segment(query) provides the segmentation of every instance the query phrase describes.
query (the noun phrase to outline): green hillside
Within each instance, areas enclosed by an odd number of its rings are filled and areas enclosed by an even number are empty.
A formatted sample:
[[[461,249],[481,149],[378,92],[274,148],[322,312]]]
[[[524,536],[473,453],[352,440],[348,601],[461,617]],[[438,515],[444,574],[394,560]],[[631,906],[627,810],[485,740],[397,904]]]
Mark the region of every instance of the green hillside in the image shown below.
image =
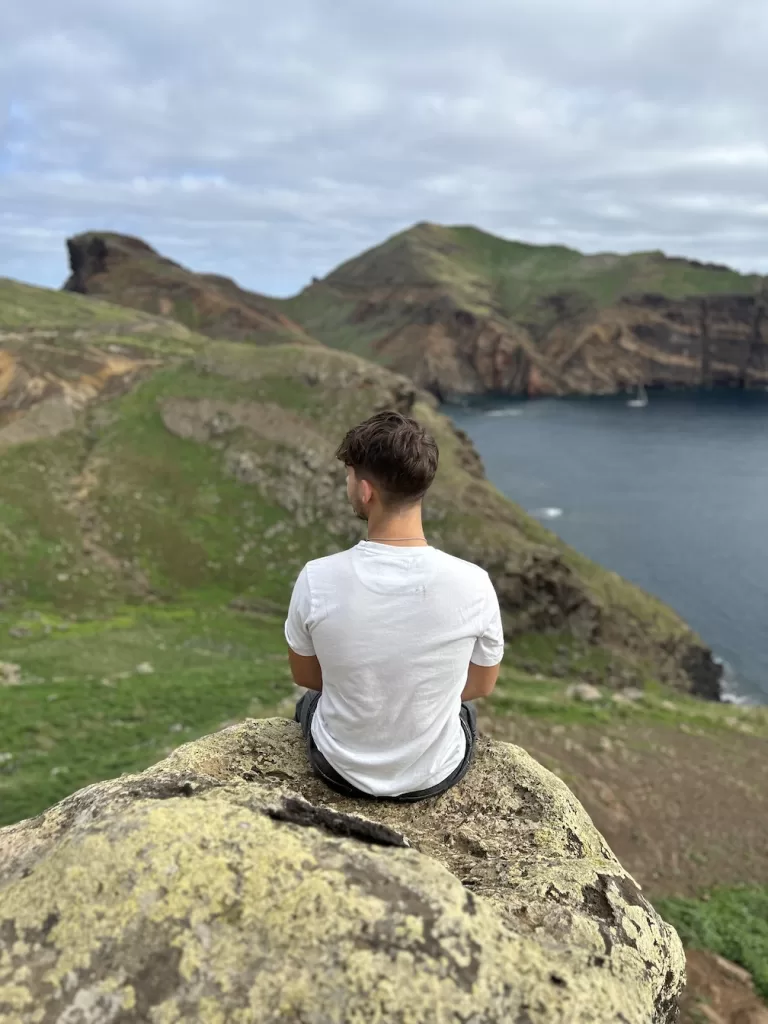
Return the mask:
[[[506,315],[515,316],[532,308],[542,296],[558,292],[579,291],[598,305],[609,305],[624,296],[651,293],[674,299],[695,295],[754,292],[760,290],[762,279],[756,275],[747,276],[725,267],[699,264],[685,259],[670,258],[658,251],[623,255],[609,254],[587,255],[562,246],[536,246],[504,240],[471,227],[447,228],[457,249],[451,258],[461,265],[467,273],[488,280],[493,295]]]
[[[202,338],[179,324],[94,300],[0,281],[0,664],[0,762],[0,825],[33,813],[89,781],[151,763],[167,748],[231,719],[275,710],[292,692],[283,653],[282,622],[293,581],[303,562],[353,543],[361,529],[346,507],[342,470],[332,456],[343,431],[378,408],[399,407],[415,414],[433,430],[441,446],[441,469],[425,515],[432,543],[486,565],[499,587],[510,641],[506,681],[522,683],[541,672],[562,692],[569,679],[658,687],[661,680],[681,688],[692,685],[685,670],[691,651],[707,656],[697,639],[670,609],[570,550],[484,481],[476,454],[431,401],[403,378],[344,353],[306,344],[262,347]]]
[[[69,330],[108,331],[114,329],[122,332],[134,327],[141,334],[141,328],[152,329],[159,333],[166,330],[175,335],[186,336],[185,332],[170,321],[159,322],[156,318],[132,310],[79,296],[36,287],[0,277],[0,330],[5,336],[9,332],[17,330],[65,332]]]
[[[505,240],[472,227],[446,227],[422,223],[340,266],[322,281],[313,284],[296,297],[279,303],[286,313],[324,343],[363,354],[370,353],[372,344],[400,324],[405,309],[419,298],[427,305],[437,295],[448,297],[458,307],[481,317],[491,316],[503,321],[521,321],[530,326],[548,325],[552,314],[540,304],[552,295],[567,296],[571,315],[612,305],[623,297],[652,293],[670,299],[723,294],[754,294],[764,289],[764,279],[757,275],[743,275],[726,267],[701,264],[657,252],[587,255],[562,246],[539,246]],[[371,316],[359,317],[359,304],[367,300],[378,307]]]

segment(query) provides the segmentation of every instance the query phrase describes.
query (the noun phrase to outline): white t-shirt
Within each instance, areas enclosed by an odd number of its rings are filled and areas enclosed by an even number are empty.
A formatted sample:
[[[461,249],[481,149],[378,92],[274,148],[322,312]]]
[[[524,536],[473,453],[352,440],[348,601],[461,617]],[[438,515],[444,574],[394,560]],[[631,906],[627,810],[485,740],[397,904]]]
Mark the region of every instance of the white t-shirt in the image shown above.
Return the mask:
[[[364,541],[352,549],[307,563],[296,582],[285,627],[286,640],[295,653],[305,656],[316,655],[322,668],[323,690],[312,725],[312,736],[319,750],[338,773],[362,791],[379,796],[395,796],[428,788],[444,780],[459,766],[467,750],[459,714],[470,661],[481,666],[494,666],[503,659],[503,634],[498,600],[488,574],[477,566],[431,547],[401,547]]]

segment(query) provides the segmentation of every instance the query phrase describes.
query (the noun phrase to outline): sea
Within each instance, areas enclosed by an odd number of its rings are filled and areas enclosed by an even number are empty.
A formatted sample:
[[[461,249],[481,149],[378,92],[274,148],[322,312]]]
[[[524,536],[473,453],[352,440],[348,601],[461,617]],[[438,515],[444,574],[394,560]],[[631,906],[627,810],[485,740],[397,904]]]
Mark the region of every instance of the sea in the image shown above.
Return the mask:
[[[744,703],[768,703],[768,393],[735,391],[684,393],[650,391],[647,406],[631,406],[626,397],[522,400],[489,400],[445,409],[473,440],[484,461],[488,477],[501,490],[576,549],[664,600],[679,612],[723,661],[728,699]]]

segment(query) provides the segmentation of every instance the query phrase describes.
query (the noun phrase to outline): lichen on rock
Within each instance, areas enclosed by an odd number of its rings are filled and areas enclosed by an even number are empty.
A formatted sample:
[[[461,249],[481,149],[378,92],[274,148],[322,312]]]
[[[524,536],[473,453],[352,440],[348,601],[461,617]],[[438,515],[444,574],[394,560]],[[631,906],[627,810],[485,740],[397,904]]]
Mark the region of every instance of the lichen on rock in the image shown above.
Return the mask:
[[[91,786],[34,819],[0,830],[0,1019],[9,1024],[46,1024],[50,1021],[109,1024],[198,1022],[209,1024],[291,1021],[319,1024],[449,1021],[658,1024],[675,1020],[684,971],[683,951],[675,932],[661,920],[620,865],[568,788],[517,747],[482,739],[475,764],[462,784],[438,799],[415,805],[354,801],[336,796],[310,774],[297,725],[283,720],[250,721],[184,746],[147,772]]]

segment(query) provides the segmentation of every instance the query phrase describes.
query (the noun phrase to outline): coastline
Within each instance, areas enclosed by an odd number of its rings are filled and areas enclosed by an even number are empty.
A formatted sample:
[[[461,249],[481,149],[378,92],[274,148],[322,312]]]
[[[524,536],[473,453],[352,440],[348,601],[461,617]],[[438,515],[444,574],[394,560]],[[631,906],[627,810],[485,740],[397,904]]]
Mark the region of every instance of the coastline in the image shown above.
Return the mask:
[[[446,404],[441,408],[475,445],[491,482],[568,545],[674,608],[702,638],[723,667],[721,702],[747,706],[768,704],[768,650],[761,649],[758,607],[768,601],[768,549],[754,523],[768,499],[753,479],[762,426],[768,422],[768,394],[729,392],[649,393],[650,409],[627,408],[624,398],[576,397],[531,400],[487,395]],[[727,437],[718,439],[721,426]]]

